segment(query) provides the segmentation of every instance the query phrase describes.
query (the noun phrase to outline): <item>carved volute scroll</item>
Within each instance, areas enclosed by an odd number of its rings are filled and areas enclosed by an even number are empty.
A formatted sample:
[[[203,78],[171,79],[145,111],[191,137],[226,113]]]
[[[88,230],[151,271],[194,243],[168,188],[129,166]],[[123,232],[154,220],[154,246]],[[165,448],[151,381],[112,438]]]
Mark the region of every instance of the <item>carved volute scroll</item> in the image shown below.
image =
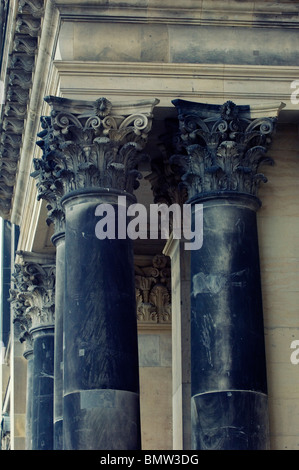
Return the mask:
[[[163,255],[157,255],[152,258],[151,262],[143,263],[135,261],[135,285],[137,309],[137,319],[140,324],[167,324],[171,323],[171,280],[170,263],[169,258]]]

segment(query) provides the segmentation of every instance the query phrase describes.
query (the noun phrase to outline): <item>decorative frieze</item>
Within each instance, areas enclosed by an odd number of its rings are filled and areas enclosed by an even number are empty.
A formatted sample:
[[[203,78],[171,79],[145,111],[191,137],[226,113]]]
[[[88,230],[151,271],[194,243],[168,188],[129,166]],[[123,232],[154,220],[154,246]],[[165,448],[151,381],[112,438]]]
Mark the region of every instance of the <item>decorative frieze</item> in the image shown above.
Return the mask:
[[[40,34],[41,26],[41,20],[44,13],[44,0],[33,1],[31,0],[18,0],[16,11],[17,11],[13,31],[10,38],[5,40],[11,40],[10,55],[8,59],[6,87],[4,91],[4,96],[5,102],[2,108],[2,126],[0,129],[0,164],[3,157],[11,160],[15,162],[19,160],[22,141],[22,135],[27,114],[28,105],[33,79],[35,60],[38,48],[38,38]],[[9,219],[11,210],[11,203],[13,194],[13,190],[16,180],[16,169],[14,165],[10,166],[6,165],[6,171],[10,172],[9,179],[10,183],[8,188],[4,180],[9,178],[4,174],[3,165],[0,165],[0,216],[5,219]],[[5,30],[4,24],[2,29]]]
[[[39,36],[40,32],[41,24],[39,20],[34,18],[30,17],[23,16],[18,18],[16,24],[16,32],[34,37],[35,37]]]
[[[32,56],[28,55],[22,53],[14,52],[10,57],[8,65],[10,70],[21,70],[25,72],[32,72],[35,60],[36,59]]]
[[[139,262],[135,259],[135,286],[137,309],[137,319],[139,324],[167,324],[171,323],[171,275],[169,258],[163,255],[157,255],[152,258],[151,262]]]
[[[187,189],[189,198],[226,192],[244,194],[256,196],[261,182],[266,182],[267,178],[259,171],[262,164],[272,164],[273,160],[266,155],[271,140],[271,136],[275,128],[277,112],[270,117],[252,118],[250,106],[238,106],[229,100],[221,106],[196,103],[180,100],[174,100],[173,102],[177,109],[180,129],[180,137],[177,153],[171,157],[170,163],[180,169],[181,185]]]
[[[29,15],[33,17],[34,18],[40,18],[43,16],[44,10],[44,0],[19,0],[18,10],[20,14]]]

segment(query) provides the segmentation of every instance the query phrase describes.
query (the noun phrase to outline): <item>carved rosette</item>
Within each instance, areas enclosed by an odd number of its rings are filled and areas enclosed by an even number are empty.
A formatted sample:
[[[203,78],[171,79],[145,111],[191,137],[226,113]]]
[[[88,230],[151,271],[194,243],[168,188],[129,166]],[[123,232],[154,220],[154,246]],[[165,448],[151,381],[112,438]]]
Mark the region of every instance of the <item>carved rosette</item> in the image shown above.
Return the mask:
[[[170,158],[170,164],[176,166],[179,170],[181,178],[180,185],[187,189],[189,200],[195,197],[204,197],[208,195],[218,195],[222,193],[244,194],[256,197],[260,183],[268,180],[260,170],[261,164],[273,164],[273,160],[266,155],[276,123],[277,118],[273,112],[273,117],[252,118],[249,106],[238,106],[229,100],[223,106],[209,105],[189,102],[182,100],[174,100],[173,102],[177,109],[180,129],[180,138],[177,152]]]
[[[135,261],[135,286],[137,309],[137,319],[139,324],[167,324],[171,323],[171,275],[170,271],[169,258],[163,255],[155,255],[150,264],[146,263],[146,264]]]
[[[19,338],[22,343],[25,340],[31,339],[32,331],[37,328],[46,328],[54,326],[55,301],[55,258],[49,256],[43,260],[36,256],[21,252],[20,253],[21,262],[15,265],[15,271],[13,275],[14,288],[10,292],[10,300],[13,308],[14,316],[14,323],[19,326]]]

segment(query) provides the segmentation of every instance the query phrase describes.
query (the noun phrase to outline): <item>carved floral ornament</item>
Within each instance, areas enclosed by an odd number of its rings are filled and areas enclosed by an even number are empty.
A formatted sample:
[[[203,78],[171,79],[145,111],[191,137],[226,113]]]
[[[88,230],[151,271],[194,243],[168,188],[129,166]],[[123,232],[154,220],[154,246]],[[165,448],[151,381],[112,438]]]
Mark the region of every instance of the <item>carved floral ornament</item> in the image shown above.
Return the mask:
[[[171,323],[171,275],[169,262],[169,258],[163,255],[155,255],[150,263],[146,264],[145,266],[137,261],[135,263],[135,286],[137,309],[137,319],[140,324],[167,324]]]
[[[139,185],[140,173],[136,167],[143,156],[142,152],[147,142],[147,137],[151,128],[153,107],[157,104],[158,100],[144,101],[130,105],[113,104],[105,98],[100,98],[95,102],[85,102],[53,97],[49,97],[45,99],[52,107],[51,115],[41,118],[42,131],[38,136],[42,139],[37,143],[43,150],[42,158],[34,160],[35,172],[31,174],[37,180],[38,198],[44,198],[48,203],[49,219],[55,222],[55,214],[62,210],[59,205],[61,197],[76,189],[95,188],[107,188],[125,191],[132,194]]]

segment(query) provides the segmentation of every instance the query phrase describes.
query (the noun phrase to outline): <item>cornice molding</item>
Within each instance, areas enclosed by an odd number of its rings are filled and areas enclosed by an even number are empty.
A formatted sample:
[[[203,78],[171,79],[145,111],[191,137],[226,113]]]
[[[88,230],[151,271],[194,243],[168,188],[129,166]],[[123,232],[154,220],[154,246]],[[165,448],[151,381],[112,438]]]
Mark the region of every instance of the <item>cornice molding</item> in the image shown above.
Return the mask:
[[[130,74],[141,73],[161,76],[168,75],[172,75],[175,68],[179,76],[202,75],[211,77],[216,76],[223,75],[234,78],[239,76],[244,77],[249,74],[250,78],[279,79],[289,79],[295,76],[293,74],[299,71],[299,66],[248,65],[228,64],[195,64],[152,62],[131,62],[79,61],[74,60],[70,61],[57,60],[53,63],[58,69],[60,73],[68,73],[73,74],[75,70],[79,73],[89,72],[87,74],[96,74],[100,73],[103,66],[103,73],[111,73]]]
[[[35,69],[35,59],[38,49],[42,18],[44,13],[44,0],[20,0],[16,2],[15,15],[11,26],[13,31],[8,31],[7,41],[10,41],[8,61],[3,64],[6,70],[2,72],[6,84],[4,92],[5,102],[2,108],[0,135],[0,214],[5,220],[10,218],[13,194],[17,174],[16,170],[20,157],[23,133],[28,111],[28,107]]]
[[[103,21],[134,23],[150,22],[168,24],[223,26],[258,27],[266,28],[270,27],[299,28],[299,6],[296,1],[286,3],[281,1],[271,2],[245,0],[241,2],[236,0],[187,0],[183,2],[170,0],[153,1],[135,0],[129,0],[124,3],[118,0],[107,0],[100,5],[96,0],[81,1],[65,0],[56,0],[56,4],[59,9],[62,18],[66,20]]]

